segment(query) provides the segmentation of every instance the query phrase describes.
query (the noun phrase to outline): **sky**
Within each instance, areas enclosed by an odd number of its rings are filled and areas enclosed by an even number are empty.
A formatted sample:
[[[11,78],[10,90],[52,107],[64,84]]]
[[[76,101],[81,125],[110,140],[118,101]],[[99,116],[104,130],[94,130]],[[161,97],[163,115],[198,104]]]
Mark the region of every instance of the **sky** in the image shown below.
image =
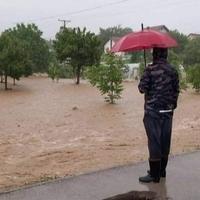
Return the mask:
[[[184,34],[195,33],[200,33],[200,0],[0,0],[0,32],[4,31],[5,29],[14,27],[18,23],[35,23],[43,33],[43,37],[47,39],[54,39],[55,35],[63,24],[58,19],[68,20],[65,26],[72,27],[86,27],[88,31],[99,33],[99,28],[106,28],[119,25],[123,27],[129,27],[133,29],[133,31],[137,31],[141,29],[141,22],[146,26],[165,25],[172,30],[176,29]]]

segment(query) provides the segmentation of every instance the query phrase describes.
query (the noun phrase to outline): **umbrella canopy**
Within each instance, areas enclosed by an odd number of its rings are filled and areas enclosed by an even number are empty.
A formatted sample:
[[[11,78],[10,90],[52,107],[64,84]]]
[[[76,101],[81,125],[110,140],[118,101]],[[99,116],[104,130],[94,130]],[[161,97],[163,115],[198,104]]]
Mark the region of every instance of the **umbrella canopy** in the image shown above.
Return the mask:
[[[113,47],[111,51],[114,52],[120,52],[120,51],[124,52],[128,52],[146,49],[155,48],[153,47],[165,48],[174,47],[178,45],[176,41],[168,35],[169,34],[159,32],[154,30],[148,29],[144,29],[144,30],[137,32],[133,32],[126,35],[121,38]]]

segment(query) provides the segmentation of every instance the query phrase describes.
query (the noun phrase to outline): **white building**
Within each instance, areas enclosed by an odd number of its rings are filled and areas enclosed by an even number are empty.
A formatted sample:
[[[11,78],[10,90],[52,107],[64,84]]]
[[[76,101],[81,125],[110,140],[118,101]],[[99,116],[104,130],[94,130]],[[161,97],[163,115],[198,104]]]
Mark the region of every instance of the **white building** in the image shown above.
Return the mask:
[[[104,48],[104,53],[106,53],[110,51],[111,51],[112,48],[120,38],[121,37],[112,37],[112,39],[111,39],[105,43]],[[124,52],[117,52],[114,54],[121,56],[125,55],[124,54]]]
[[[190,33],[188,36],[188,37],[190,40],[200,38],[200,34],[194,33]]]

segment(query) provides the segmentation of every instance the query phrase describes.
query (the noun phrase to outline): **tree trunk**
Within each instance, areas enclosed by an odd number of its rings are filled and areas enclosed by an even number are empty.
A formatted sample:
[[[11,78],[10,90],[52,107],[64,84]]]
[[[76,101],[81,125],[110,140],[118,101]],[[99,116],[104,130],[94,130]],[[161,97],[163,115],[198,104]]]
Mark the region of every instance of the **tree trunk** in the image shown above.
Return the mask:
[[[73,65],[73,77],[75,80],[76,76],[76,69]]]
[[[114,94],[113,85],[113,81],[111,81],[111,93],[110,98],[111,100],[111,104],[114,104]]]
[[[5,90],[8,90],[7,83],[7,74],[5,72]]]
[[[81,67],[79,65],[77,68],[77,80],[76,84],[78,85],[80,82],[80,77]]]
[[[15,78],[13,78],[13,85],[16,85]]]
[[[1,75],[1,83],[3,83],[3,75]]]

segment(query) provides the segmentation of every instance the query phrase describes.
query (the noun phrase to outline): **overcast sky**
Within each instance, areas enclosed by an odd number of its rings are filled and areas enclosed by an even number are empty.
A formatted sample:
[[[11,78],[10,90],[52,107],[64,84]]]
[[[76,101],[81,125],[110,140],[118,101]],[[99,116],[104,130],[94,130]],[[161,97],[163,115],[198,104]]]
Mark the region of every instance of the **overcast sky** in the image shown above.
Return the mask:
[[[16,23],[24,22],[25,23],[35,23],[43,32],[43,36],[47,39],[54,38],[55,35],[62,23],[57,20],[60,19],[70,20],[72,21],[66,25],[72,27],[78,27],[76,26],[85,27],[92,32],[99,33],[99,27],[105,28],[121,24],[122,27],[129,27],[136,31],[140,29],[141,23],[143,22],[145,26],[152,26],[164,24],[170,29],[177,29],[184,34],[195,33],[200,33],[200,0],[0,0],[0,33],[7,28],[14,27]]]

